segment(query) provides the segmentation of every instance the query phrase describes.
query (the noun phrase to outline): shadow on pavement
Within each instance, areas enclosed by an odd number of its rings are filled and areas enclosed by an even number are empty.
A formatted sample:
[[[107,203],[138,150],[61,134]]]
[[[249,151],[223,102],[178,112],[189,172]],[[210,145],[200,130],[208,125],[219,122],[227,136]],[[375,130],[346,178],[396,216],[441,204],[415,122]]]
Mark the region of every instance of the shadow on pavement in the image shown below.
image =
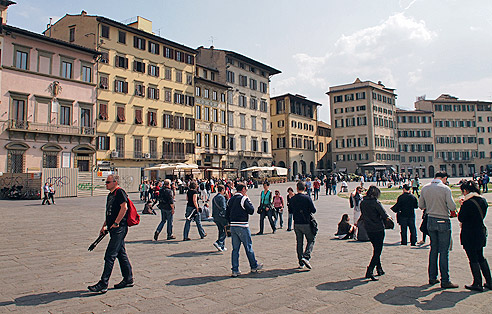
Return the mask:
[[[216,251],[198,252],[194,251],[190,251],[188,252],[182,252],[170,255],[167,257],[196,257],[210,255],[223,255],[223,253]]]
[[[332,282],[328,282],[321,284],[320,284],[315,287],[319,290],[326,291],[339,291],[350,290],[358,286],[360,286],[368,283],[369,281],[367,279],[363,278],[355,278],[357,279],[352,279],[340,281]]]
[[[86,290],[78,290],[76,291],[71,291],[53,292],[34,294],[23,296],[15,299],[14,301],[0,302],[0,307],[9,305],[14,304],[17,306],[34,306],[51,303],[55,301],[68,299],[89,297],[94,296],[99,294],[92,293]]]
[[[180,286],[191,286],[207,284],[207,283],[212,282],[220,281],[229,279],[236,280],[242,278],[256,278],[260,279],[271,278],[276,278],[282,276],[286,276],[303,271],[296,268],[292,269],[276,269],[261,271],[257,273],[252,273],[241,275],[237,278],[233,278],[229,275],[215,276],[207,276],[197,277],[183,278],[170,281],[167,285]]]
[[[436,310],[453,307],[458,303],[473,294],[473,292],[465,291],[458,291],[444,290],[437,287],[432,288],[428,285],[421,286],[403,286],[388,290],[375,296],[374,299],[383,304],[400,306],[413,305],[423,310]],[[418,299],[425,297],[433,295],[432,299],[420,300]]]
[[[125,244],[176,244],[180,243],[178,241],[166,240],[153,241],[153,240],[148,239],[146,240],[137,240],[125,241]]]

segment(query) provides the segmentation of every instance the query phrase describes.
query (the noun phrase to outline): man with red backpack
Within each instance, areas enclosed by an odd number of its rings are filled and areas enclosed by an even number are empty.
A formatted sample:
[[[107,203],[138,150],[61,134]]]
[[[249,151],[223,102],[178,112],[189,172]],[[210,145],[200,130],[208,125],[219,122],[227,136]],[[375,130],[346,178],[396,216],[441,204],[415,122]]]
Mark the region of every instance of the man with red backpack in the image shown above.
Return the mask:
[[[110,192],[107,197],[106,208],[106,218],[100,231],[100,235],[109,232],[110,236],[110,240],[107,247],[104,259],[105,263],[103,273],[100,280],[97,284],[87,287],[92,292],[106,293],[107,291],[110,277],[116,257],[118,259],[123,277],[122,281],[114,286],[115,289],[134,286],[134,284],[131,264],[126,253],[124,240],[128,231],[129,222],[127,221],[129,214],[129,210],[128,205],[130,202],[126,193],[123,189],[118,186],[119,175],[109,175],[105,181],[106,187]],[[131,203],[130,207],[134,208],[133,203]]]

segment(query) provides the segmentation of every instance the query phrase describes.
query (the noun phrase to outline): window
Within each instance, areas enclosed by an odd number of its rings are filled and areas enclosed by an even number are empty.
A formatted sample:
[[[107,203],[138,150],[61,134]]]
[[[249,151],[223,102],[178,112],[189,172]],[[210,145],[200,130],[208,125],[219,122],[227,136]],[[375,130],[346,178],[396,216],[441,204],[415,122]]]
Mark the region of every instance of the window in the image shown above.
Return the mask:
[[[268,153],[269,149],[267,148],[269,147],[268,140],[264,139],[262,139],[262,152],[267,153]]]
[[[87,82],[92,82],[92,66],[82,65],[82,81]]]
[[[335,103],[342,102],[343,102],[343,96],[341,95],[339,96],[334,96],[334,101]]]
[[[49,52],[39,51],[38,49],[38,67],[37,71],[41,73],[48,74],[52,74],[52,59],[53,53]]]
[[[253,137],[251,139],[251,151],[255,151],[254,152],[258,151],[258,142],[257,138]]]
[[[165,89],[164,92],[165,98],[164,96],[164,101],[170,103],[172,102],[172,91],[169,89]]]
[[[201,111],[202,113],[201,108],[201,106],[196,106],[195,109],[195,117],[197,120],[201,120],[202,118]]]
[[[196,145],[197,147],[201,147],[202,145],[202,137],[201,135],[203,134],[199,133],[196,133]]]
[[[110,137],[106,136],[97,136],[96,141],[96,146],[97,150],[109,150],[110,148]]]
[[[217,149],[219,145],[218,140],[218,135],[213,135],[213,148]]]
[[[226,81],[230,83],[235,83],[235,76],[234,72],[226,70]]]
[[[128,82],[126,82],[120,79],[116,79],[114,82],[115,87],[114,90],[115,92],[124,93],[128,93]]]
[[[252,97],[250,99],[250,109],[255,110],[257,110],[258,109],[257,100],[256,98]]]
[[[195,102],[194,104],[194,97],[190,95],[185,95],[185,105],[192,106],[194,106]]]
[[[216,101],[217,99],[217,93],[218,92],[214,91],[212,93],[212,99]]]
[[[12,116],[13,120],[18,121],[25,121],[26,119],[26,102],[25,100],[13,99],[12,102]]]
[[[217,109],[213,109],[212,112],[212,121],[214,122],[218,122],[218,111]]]
[[[182,72],[180,71],[176,71],[175,76],[176,74],[176,82],[181,83],[182,83]]]
[[[149,64],[148,69],[148,73],[150,76],[159,77],[159,68],[158,66],[153,64]]]
[[[228,126],[230,127],[234,127],[234,116],[233,112],[228,112]]]
[[[134,47],[141,50],[145,50],[146,44],[146,40],[140,37],[134,36]]]
[[[59,116],[60,114],[59,121],[62,126],[63,125],[71,125],[71,106],[61,105],[60,107],[60,111]]]
[[[136,108],[135,111],[135,124],[141,125],[143,122],[143,116],[142,118],[143,109],[141,108]]]
[[[220,121],[222,124],[226,124],[226,119],[225,112],[226,111],[222,110],[220,112]]]
[[[135,82],[135,96],[145,97],[145,87],[142,82]]]
[[[262,132],[267,132],[267,122],[266,118],[261,118],[262,122]]]
[[[124,158],[125,140],[124,136],[116,136],[116,152],[118,153],[118,157],[122,158],[123,156]]]
[[[244,94],[240,94],[242,95],[239,95],[239,101],[238,106],[241,107],[246,107],[246,96]]]
[[[256,120],[257,117],[255,116],[251,116],[251,122],[252,124],[251,129],[254,131],[256,131],[256,123],[257,125]]]
[[[180,62],[184,62],[184,54],[180,51],[175,51],[175,60]]]
[[[126,44],[126,32],[124,32],[120,30],[118,32],[118,43]]]
[[[193,78],[192,74],[188,73],[186,73],[186,84],[189,85],[193,85]]]
[[[163,128],[173,128],[174,117],[171,115],[166,113],[164,114],[163,115]]]
[[[260,92],[265,93],[267,93],[268,92],[267,83],[261,82],[260,83]]]
[[[266,101],[262,99],[260,102],[260,111],[264,112],[268,112],[268,105]]]
[[[185,54],[185,63],[190,64],[194,65],[192,64],[194,64],[194,56],[187,54]]]
[[[221,93],[221,102],[225,102],[226,100],[226,98],[225,93]]]
[[[365,99],[365,92],[360,92],[356,93],[356,100],[363,99]]]
[[[72,79],[73,75],[73,61],[62,61],[61,64],[61,77]]]
[[[257,80],[255,80],[251,78],[250,79],[249,81],[250,85],[250,89],[255,90],[257,90]]]
[[[109,26],[105,25],[101,25],[101,37],[109,39]]]
[[[107,63],[105,64],[109,63],[109,53],[106,51],[101,51],[100,62],[103,63]]]
[[[147,94],[148,99],[158,100],[159,98],[159,89],[155,86],[150,86],[146,89],[148,89]]]
[[[277,125],[280,129],[280,127],[284,127],[285,123],[284,120],[281,120],[277,121]],[[292,122],[294,122],[293,120]]]
[[[167,67],[165,69],[165,79],[168,80],[172,80],[172,69]]]
[[[69,42],[74,42],[75,40],[75,27],[71,27],[69,30]]]
[[[116,121],[119,122],[124,122],[126,121],[125,116],[125,107],[120,105],[116,107]]]
[[[210,145],[210,134],[206,134],[208,133],[204,134],[204,147],[209,147]]]
[[[179,104],[184,104],[184,96],[181,91],[175,91],[174,96],[174,103]]]
[[[173,49],[168,47],[164,47],[164,55],[165,57],[170,59],[174,59],[174,51]]]
[[[245,123],[245,114],[240,114],[240,127],[244,129],[246,128]]]
[[[81,108],[81,112],[80,125],[85,128],[91,128],[92,126],[92,120],[91,109],[87,108]]]
[[[122,56],[116,56],[115,59],[115,67],[124,68],[124,69],[128,69],[128,58],[126,58]]]
[[[154,111],[149,111],[148,114],[148,126],[157,126],[157,113]]]
[[[235,149],[235,137],[233,136],[229,136],[229,149],[232,151],[236,150]]]
[[[159,55],[160,53],[160,45],[156,43],[149,41],[148,50],[150,53]]]
[[[204,107],[204,120],[206,121],[210,121],[210,108],[208,107]]]
[[[133,63],[133,71],[143,73],[145,73],[145,63],[144,63],[141,61],[135,60]]]
[[[203,97],[208,99],[209,97],[209,89],[204,88],[206,89],[204,89]]]
[[[108,118],[108,112],[107,107],[109,106],[105,103],[100,103],[99,106],[99,116],[98,116],[100,120],[107,120]]]

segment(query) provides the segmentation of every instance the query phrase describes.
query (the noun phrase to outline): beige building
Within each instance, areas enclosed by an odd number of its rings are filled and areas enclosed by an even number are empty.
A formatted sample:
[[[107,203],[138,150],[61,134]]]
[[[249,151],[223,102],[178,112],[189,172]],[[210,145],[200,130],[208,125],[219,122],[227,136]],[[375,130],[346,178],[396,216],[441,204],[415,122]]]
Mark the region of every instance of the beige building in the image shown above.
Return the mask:
[[[318,157],[317,149],[317,109],[321,104],[311,101],[300,95],[285,94],[271,98],[271,104],[270,108],[272,129],[271,131],[272,141],[272,148],[275,165],[288,168],[288,173],[289,177],[294,177],[300,174],[304,175],[308,174],[315,175],[316,173]]]
[[[78,15],[66,15],[45,31],[46,36],[60,39],[100,51],[103,57],[98,61],[97,96],[97,158],[99,162],[110,161],[113,166],[122,167],[146,167],[157,163],[194,161],[194,79],[196,50],[158,36],[152,33],[152,22],[140,17],[127,25],[101,16],[89,15],[84,11]]]
[[[228,133],[226,121],[226,97],[228,86],[217,82],[218,70],[197,64],[196,66],[195,87],[195,144],[196,162],[204,171],[205,176],[211,176],[218,177],[222,175],[220,170],[227,167],[227,143]]]
[[[361,81],[357,78],[354,83],[330,87],[329,91],[331,120],[333,144],[332,143],[334,170],[351,173],[365,171],[374,172],[372,171],[397,170],[399,163],[399,155],[397,151],[397,139],[395,118],[396,114],[396,95],[393,89],[385,87],[381,82]]]
[[[216,80],[220,83],[230,87],[226,99],[227,103],[228,143],[228,154],[226,166],[230,168],[242,169],[252,166],[268,166],[272,165],[270,118],[269,106],[270,102],[269,89],[270,76],[280,73],[280,71],[243,55],[231,51],[199,47],[197,57],[197,62],[206,67],[218,70]]]
[[[432,111],[434,116],[433,125],[434,129],[435,151],[434,167],[438,170],[446,171],[450,176],[470,176],[478,172],[485,170],[491,166],[492,129],[490,126],[492,121],[491,102],[471,101],[461,100],[455,97],[444,94],[433,100],[420,99],[415,104],[416,110]]]
[[[317,121],[317,131],[316,135],[317,139],[317,168],[316,175],[326,174],[332,170],[332,150],[331,146],[332,144],[331,129],[330,125],[322,121]]]
[[[419,177],[433,177],[436,171],[434,163],[435,161],[435,143],[433,122],[434,120],[434,115],[432,111],[414,110],[407,110],[397,109],[396,114],[397,118],[398,138],[399,140],[398,149],[400,153],[400,171],[410,174],[412,177],[419,174]]]

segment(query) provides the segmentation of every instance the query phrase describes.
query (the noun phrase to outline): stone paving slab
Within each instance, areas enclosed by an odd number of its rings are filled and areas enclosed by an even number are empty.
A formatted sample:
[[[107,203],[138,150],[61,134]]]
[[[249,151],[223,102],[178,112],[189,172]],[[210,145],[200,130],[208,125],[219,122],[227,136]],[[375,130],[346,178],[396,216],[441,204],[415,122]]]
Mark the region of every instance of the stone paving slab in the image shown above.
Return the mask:
[[[225,253],[218,253],[211,244],[216,240],[217,230],[213,223],[203,222],[208,237],[200,241],[196,228],[192,227],[190,233],[192,241],[182,242],[185,202],[184,195],[178,195],[174,226],[175,240],[152,241],[153,233],[161,217],[144,215],[139,226],[130,228],[127,238],[127,250],[133,266],[136,283],[135,287],[121,290],[110,290],[104,295],[89,294],[85,287],[98,281],[103,267],[103,255],[108,240],[104,239],[94,252],[88,252],[87,247],[95,238],[104,218],[105,197],[58,199],[57,205],[41,206],[38,201],[0,201],[2,216],[0,229],[0,313],[251,313],[383,313],[417,313],[428,310],[450,313],[491,313],[492,292],[474,293],[464,289],[462,285],[472,283],[466,255],[459,244],[459,226],[457,220],[453,220],[454,249],[450,254],[450,278],[461,286],[458,290],[445,290],[427,285],[428,244],[421,247],[399,246],[399,230],[390,230],[386,234],[382,263],[386,273],[379,282],[368,282],[362,278],[372,253],[371,243],[333,240],[337,224],[343,212],[352,215],[347,199],[322,194],[316,204],[320,232],[316,240],[312,261],[314,269],[310,271],[296,269],[295,233],[285,231],[287,216],[284,212],[285,227],[272,235],[267,222],[264,235],[253,237],[253,247],[258,260],[266,265],[259,274],[249,274],[247,259],[242,249],[240,257],[240,265],[243,275],[237,278],[230,278],[230,250]],[[258,232],[259,218],[255,213],[250,222],[252,234]],[[119,282],[121,275],[116,262],[110,285]],[[254,205],[258,204],[260,189],[248,191]],[[295,184],[290,183],[271,186],[285,194],[287,187]],[[486,246],[485,256],[492,257],[491,250]],[[485,224],[492,226],[492,218],[488,216]],[[144,206],[136,200],[136,205],[139,210]],[[136,194],[130,194],[133,201],[138,198]],[[228,238],[225,246],[231,247]],[[417,213],[419,225],[421,214]],[[356,183],[350,183],[351,190]]]

